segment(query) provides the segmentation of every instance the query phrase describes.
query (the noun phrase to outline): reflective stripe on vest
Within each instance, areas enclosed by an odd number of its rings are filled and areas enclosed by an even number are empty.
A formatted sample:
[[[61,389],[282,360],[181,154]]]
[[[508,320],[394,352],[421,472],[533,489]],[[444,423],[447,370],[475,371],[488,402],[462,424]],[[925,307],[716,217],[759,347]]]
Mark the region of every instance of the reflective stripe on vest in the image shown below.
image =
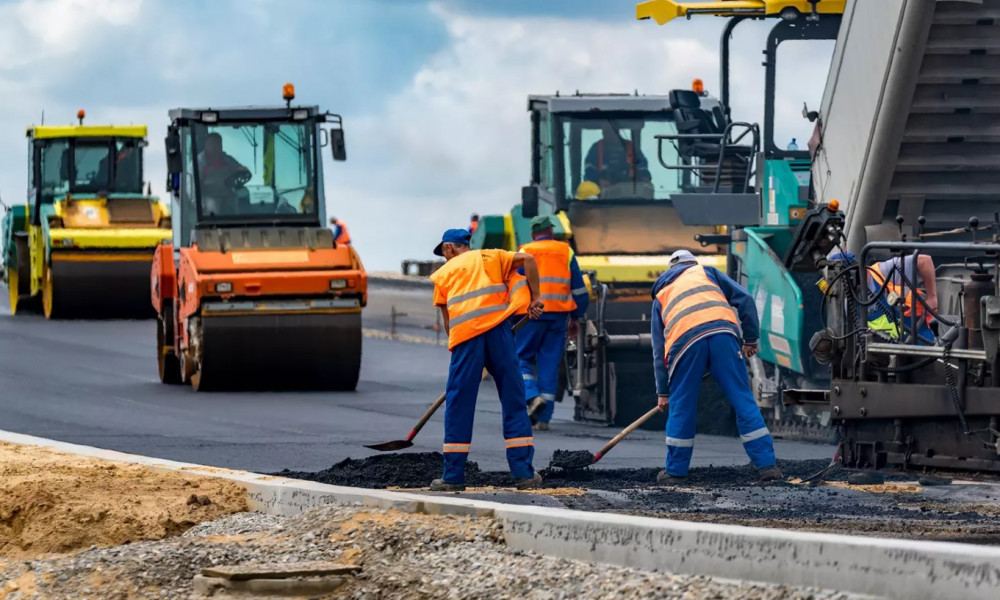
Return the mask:
[[[508,301],[508,288],[506,284],[492,279],[486,270],[482,253],[477,250],[470,250],[448,261],[429,278],[445,293],[449,322],[449,349],[491,329],[507,318],[513,311]]]
[[[545,312],[570,312],[576,309],[576,303],[572,296],[570,263],[572,252],[568,244],[557,240],[537,240],[524,245],[519,251],[529,253],[535,258],[539,274],[540,293]],[[531,299],[524,276],[519,276],[512,287],[512,303],[517,305],[517,314],[526,314]]]
[[[906,292],[904,286],[895,284],[890,282],[886,285],[886,280],[877,265],[868,267],[869,275],[875,284],[875,288],[871,291],[876,292],[884,286],[887,296],[889,293],[896,294],[902,301],[903,310],[902,315],[905,317],[909,317],[911,313],[911,308],[914,303],[916,304],[916,313],[918,317],[923,317],[925,312],[920,302],[914,299],[910,293]],[[921,290],[917,290],[915,294],[921,294]]]
[[[688,268],[669,284],[659,291],[656,297],[661,307],[661,316],[664,323],[665,359],[669,362],[671,348],[685,333],[699,326],[715,321],[725,321],[739,326],[734,310],[717,284],[710,279],[702,266],[696,265]]]

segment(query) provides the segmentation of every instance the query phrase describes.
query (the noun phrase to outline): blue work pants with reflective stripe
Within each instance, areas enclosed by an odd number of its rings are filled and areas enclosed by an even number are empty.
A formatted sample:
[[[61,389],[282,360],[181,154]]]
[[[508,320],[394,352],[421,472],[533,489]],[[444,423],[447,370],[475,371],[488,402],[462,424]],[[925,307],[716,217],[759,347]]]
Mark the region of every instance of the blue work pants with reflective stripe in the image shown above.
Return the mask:
[[[692,455],[696,430],[698,402],[703,375],[708,371],[718,384],[735,410],[738,430],[745,450],[755,468],[760,469],[775,465],[773,441],[752,394],[747,371],[737,339],[728,333],[719,333],[697,341],[688,347],[674,368],[669,387],[669,416],[666,427],[666,441],[667,447],[666,472],[674,476],[687,476]]]
[[[568,313],[547,313],[538,319],[527,322],[516,334],[517,353],[525,389],[525,401],[529,402],[539,396],[546,401],[546,405],[538,417],[539,422],[550,422],[554,410],[556,397],[559,387],[559,368],[565,347],[568,319]]]
[[[465,467],[472,438],[475,408],[484,368],[493,376],[500,398],[503,420],[503,432],[507,445],[506,455],[511,473],[515,479],[529,478],[534,475],[532,464],[533,452],[532,428],[525,405],[522,379],[518,369],[514,339],[509,322],[504,321],[488,331],[458,345],[452,350],[446,392],[444,423],[445,427],[443,481],[450,483],[465,483]]]

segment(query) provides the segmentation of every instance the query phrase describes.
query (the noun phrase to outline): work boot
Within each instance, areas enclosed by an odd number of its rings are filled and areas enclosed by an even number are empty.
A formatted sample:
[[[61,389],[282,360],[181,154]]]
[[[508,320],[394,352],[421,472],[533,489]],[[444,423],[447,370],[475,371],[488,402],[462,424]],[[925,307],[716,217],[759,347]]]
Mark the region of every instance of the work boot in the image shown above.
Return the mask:
[[[529,404],[528,409],[529,416],[533,418],[545,407],[546,401],[540,396],[538,396]]]
[[[515,479],[515,485],[516,489],[520,490],[537,489],[541,487],[543,482],[543,479],[540,474],[536,472],[531,478]]]
[[[465,484],[452,483],[446,482],[442,479],[434,479],[430,485],[430,490],[433,491],[456,492],[465,491],[466,487]]]
[[[672,475],[666,472],[666,470],[661,470],[657,475],[656,480],[658,484],[664,485],[668,485],[676,483],[685,481],[686,477],[682,476],[678,476]]]
[[[539,431],[549,431],[550,427],[549,423],[545,422],[539,422],[533,426],[534,430]]]
[[[776,465],[772,465],[772,466],[764,468],[758,470],[759,479],[763,482],[771,482],[784,479],[784,475]]]

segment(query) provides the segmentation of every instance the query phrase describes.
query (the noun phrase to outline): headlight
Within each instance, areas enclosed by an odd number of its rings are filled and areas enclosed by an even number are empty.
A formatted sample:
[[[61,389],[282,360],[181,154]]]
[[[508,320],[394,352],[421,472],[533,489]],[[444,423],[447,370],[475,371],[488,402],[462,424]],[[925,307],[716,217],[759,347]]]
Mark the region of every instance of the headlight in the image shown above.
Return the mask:
[[[334,290],[343,289],[347,287],[347,279],[334,279],[330,281],[330,289]]]
[[[228,282],[220,282],[215,284],[215,291],[219,293],[228,293],[232,292],[233,286],[232,288],[232,283]]]
[[[297,109],[292,112],[292,119],[297,121],[306,119],[309,117],[309,113],[308,109]]]
[[[200,118],[203,123],[218,123],[218,113],[213,111],[204,111],[200,113]]]
[[[62,246],[71,247],[75,244],[74,243],[73,239],[69,238],[62,238],[61,243]]]

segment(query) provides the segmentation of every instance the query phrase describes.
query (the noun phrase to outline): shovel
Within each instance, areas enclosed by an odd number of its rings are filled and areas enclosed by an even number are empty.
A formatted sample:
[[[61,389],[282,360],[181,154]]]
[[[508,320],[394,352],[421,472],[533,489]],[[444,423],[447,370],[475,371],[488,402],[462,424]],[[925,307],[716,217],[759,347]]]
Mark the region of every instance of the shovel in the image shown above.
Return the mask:
[[[391,441],[377,444],[365,445],[365,447],[371,449],[382,452],[391,452],[405,449],[413,446],[413,440],[425,424],[444,402],[446,397],[446,393],[442,393],[430,406],[420,418],[405,439]],[[512,331],[516,332],[529,320],[526,315],[513,327]],[[488,372],[484,367],[482,375],[483,381],[488,376]]]
[[[597,453],[592,455],[586,451],[566,451],[556,450],[550,463],[550,467],[557,467],[567,470],[576,470],[588,467],[596,463],[623,439],[659,412],[659,407],[654,407],[625,428],[601,448]]]

